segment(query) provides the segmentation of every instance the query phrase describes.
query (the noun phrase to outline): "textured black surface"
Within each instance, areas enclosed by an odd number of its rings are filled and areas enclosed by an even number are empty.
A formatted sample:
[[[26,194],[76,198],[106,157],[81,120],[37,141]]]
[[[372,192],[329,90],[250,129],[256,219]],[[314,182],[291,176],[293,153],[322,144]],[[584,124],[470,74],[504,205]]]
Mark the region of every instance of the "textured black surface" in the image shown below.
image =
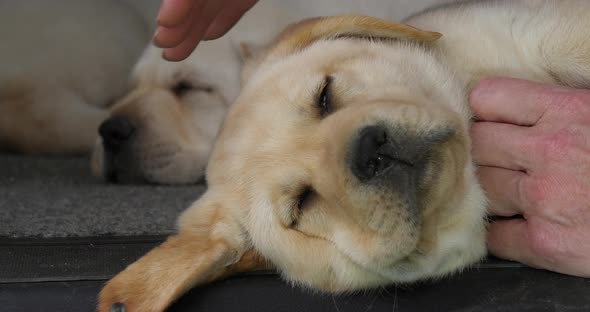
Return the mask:
[[[17,283],[55,281],[74,281],[107,279],[115,275],[144,254],[164,241],[165,236],[142,236],[140,237],[110,237],[66,239],[0,239],[0,283]],[[522,268],[522,264],[492,258],[485,262],[477,265],[476,269],[506,268]]]
[[[204,186],[165,187],[122,185],[108,185],[89,175],[87,159],[25,158],[0,154],[0,312],[58,311],[95,311],[97,295],[105,281],[160,242],[165,234],[172,232],[177,215],[204,191]],[[194,289],[175,304],[169,311],[337,311],[590,311],[590,280],[530,269],[517,264],[493,260],[454,277],[434,282],[367,292],[344,296],[319,295],[297,287],[293,288],[271,272],[242,275]]]
[[[53,281],[71,281],[108,279],[122,270],[129,264],[135,261],[164,240],[164,237],[117,237],[109,238],[61,239],[57,240],[51,239],[24,240],[0,239],[0,283],[15,283]]]
[[[455,277],[436,282],[397,288],[391,287],[383,290],[345,296],[335,296],[314,294],[300,288],[291,288],[274,276],[238,277],[220,282],[212,286],[195,289],[177,303],[171,311],[274,311],[332,311],[336,312],[379,311],[507,311],[590,311],[590,280],[572,277],[526,268],[496,268],[470,271]]]
[[[427,312],[456,311],[499,312],[528,311],[532,312],[569,311],[590,312],[590,280],[578,278],[525,268],[494,268],[469,271],[456,277],[437,282],[396,288],[392,287],[381,290],[342,296],[315,294],[298,287],[292,287],[282,281],[275,274],[263,274],[235,277],[207,286],[193,289],[168,310],[174,312],[225,311],[253,312],[312,311],[333,312],[394,311],[398,312],[413,311]],[[19,284],[0,284],[0,296],[1,312],[59,311],[94,311],[97,295],[104,281],[85,281],[79,282],[37,283]]]
[[[200,196],[205,189],[203,185],[176,186],[132,185],[119,185],[107,184],[90,174],[89,161],[85,158],[52,158],[28,157],[0,154],[0,237],[90,237],[108,235],[130,236],[135,235],[158,235],[172,233],[178,215]]]

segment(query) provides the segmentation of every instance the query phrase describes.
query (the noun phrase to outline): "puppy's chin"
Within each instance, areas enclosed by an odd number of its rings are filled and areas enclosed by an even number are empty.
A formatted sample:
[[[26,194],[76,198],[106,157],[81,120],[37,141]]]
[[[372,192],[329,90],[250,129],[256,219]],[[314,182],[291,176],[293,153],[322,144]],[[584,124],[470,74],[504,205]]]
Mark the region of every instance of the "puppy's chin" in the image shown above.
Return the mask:
[[[103,177],[104,169],[104,154],[103,143],[101,138],[97,138],[91,156],[91,173],[96,177],[102,178]]]
[[[147,183],[176,185],[181,184],[192,184],[204,182],[204,175],[206,160],[203,160],[203,153],[194,152],[189,150],[177,150],[172,153],[169,149],[163,154],[161,150],[157,151],[144,151],[136,153],[128,152],[122,155],[112,155],[106,152],[101,139],[97,139],[96,144],[91,157],[91,169],[94,176],[101,178],[110,183],[133,184],[143,184]]]
[[[204,181],[205,162],[195,161],[195,159],[198,159],[198,155],[188,152],[180,152],[166,159],[144,159],[141,165],[140,174],[144,180],[149,183],[177,185],[184,184],[190,184],[203,183]],[[155,167],[151,165],[155,163]]]

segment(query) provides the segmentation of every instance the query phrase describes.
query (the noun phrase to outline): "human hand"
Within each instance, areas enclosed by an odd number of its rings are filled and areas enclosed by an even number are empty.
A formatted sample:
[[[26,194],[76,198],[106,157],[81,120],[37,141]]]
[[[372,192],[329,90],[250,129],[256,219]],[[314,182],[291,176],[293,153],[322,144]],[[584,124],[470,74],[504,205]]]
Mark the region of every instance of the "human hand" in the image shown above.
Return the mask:
[[[163,57],[171,61],[180,61],[189,56],[201,40],[212,40],[220,37],[232,28],[248,9],[249,10],[258,0],[163,0],[159,12],[157,20],[158,27],[154,36],[154,42],[157,47],[164,48]]]
[[[532,266],[572,275],[590,277],[590,91],[541,84],[514,79],[497,78],[482,80],[470,95],[471,106],[480,121],[475,123],[471,130],[474,160],[478,165],[478,175],[490,201],[490,211],[494,216],[523,216],[520,218],[496,221],[488,226],[488,247],[492,254],[502,258],[513,260]]]

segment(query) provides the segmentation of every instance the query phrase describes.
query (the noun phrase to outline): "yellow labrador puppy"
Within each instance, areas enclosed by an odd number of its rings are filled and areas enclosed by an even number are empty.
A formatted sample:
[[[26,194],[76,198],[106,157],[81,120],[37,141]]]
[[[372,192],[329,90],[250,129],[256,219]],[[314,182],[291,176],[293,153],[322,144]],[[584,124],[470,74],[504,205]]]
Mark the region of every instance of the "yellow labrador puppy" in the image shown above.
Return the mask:
[[[310,19],[288,28],[265,53],[256,56],[244,70],[245,85],[225,121],[207,169],[208,192],[180,217],[179,232],[111,280],[101,292],[99,309],[106,312],[114,304],[125,305],[128,311],[161,311],[192,286],[209,282],[236,272],[272,267],[292,282],[324,291],[341,292],[449,275],[479,260],[485,255],[485,197],[476,179],[470,155],[468,91],[476,80],[491,75],[503,75],[577,87],[590,87],[590,44],[584,31],[590,28],[590,2],[583,0],[525,0],[517,1],[474,1],[428,10],[399,24],[371,17],[345,16]]]

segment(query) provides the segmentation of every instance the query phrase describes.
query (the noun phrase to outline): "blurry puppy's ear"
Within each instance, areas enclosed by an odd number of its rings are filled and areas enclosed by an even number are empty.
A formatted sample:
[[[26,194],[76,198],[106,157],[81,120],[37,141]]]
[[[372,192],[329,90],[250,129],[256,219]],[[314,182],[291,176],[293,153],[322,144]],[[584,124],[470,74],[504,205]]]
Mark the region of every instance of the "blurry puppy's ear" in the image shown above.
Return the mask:
[[[244,84],[258,67],[262,60],[266,51],[267,47],[248,42],[241,42],[239,48],[240,57],[243,62],[242,70],[240,75],[242,85]]]
[[[245,42],[240,42],[239,47],[239,53],[240,57],[243,62],[246,62],[258,56],[265,50],[264,46],[249,42],[243,41]]]

